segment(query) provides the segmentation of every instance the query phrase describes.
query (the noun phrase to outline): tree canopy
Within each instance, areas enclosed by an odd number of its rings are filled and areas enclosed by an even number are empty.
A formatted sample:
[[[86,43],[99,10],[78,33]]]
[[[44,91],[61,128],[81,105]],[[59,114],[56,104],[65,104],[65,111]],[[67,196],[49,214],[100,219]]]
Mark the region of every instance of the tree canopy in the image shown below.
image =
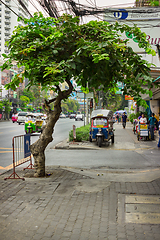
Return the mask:
[[[9,55],[2,54],[6,60],[1,69],[12,68],[13,61],[17,63],[19,67],[23,66],[25,70],[19,74],[15,75],[10,83],[5,86],[14,90],[24,78],[28,78],[28,88],[35,86],[54,91],[55,95],[52,99],[44,100],[44,109],[47,114],[46,124],[42,129],[42,133],[37,141],[32,144],[30,148],[35,160],[36,176],[45,176],[45,150],[47,146],[53,139],[52,134],[56,123],[62,110],[61,105],[62,100],[67,99],[72,92],[74,88],[71,81],[73,77],[77,84],[87,91],[88,86],[90,90],[95,91],[115,92],[116,88],[117,82],[122,82],[124,86],[124,94],[127,93],[134,97],[138,104],[142,104],[141,93],[151,93],[150,89],[152,88],[153,80],[150,75],[150,68],[151,64],[141,58],[141,56],[135,53],[132,48],[127,45],[128,40],[123,40],[121,34],[126,31],[135,36],[139,47],[145,49],[146,53],[151,54],[155,54],[146,40],[146,34],[141,32],[139,28],[135,26],[132,28],[126,25],[114,24],[110,24],[104,21],[94,21],[81,25],[79,23],[79,18],[68,15],[64,15],[57,19],[49,17],[45,19],[41,13],[35,13],[33,18],[28,19],[24,19],[25,26],[20,26],[16,27],[8,43]],[[69,86],[62,91],[59,84],[65,81]],[[51,103],[54,103],[54,109],[51,108]]]
[[[15,89],[25,76],[29,81],[29,86],[41,84],[42,88],[48,88],[58,92],[57,86],[66,80],[70,80],[74,76],[78,84],[85,88],[87,82],[90,89],[93,88],[105,91],[113,91],[118,81],[125,83],[124,94],[128,93],[136,99],[140,105],[142,102],[140,93],[150,93],[142,87],[147,84],[149,90],[152,86],[152,80],[149,73],[151,64],[142,59],[141,56],[135,53],[132,48],[127,45],[128,40],[122,40],[121,34],[126,31],[136,36],[139,47],[144,48],[147,54],[155,54],[146,40],[146,35],[136,26],[132,28],[126,25],[121,25],[117,23],[113,24],[103,21],[92,21],[86,24],[80,25],[78,17],[73,17],[69,15],[64,15],[58,19],[52,18],[44,18],[42,14],[35,13],[33,18],[23,20],[27,26],[18,26],[15,30],[8,44],[10,52],[8,55],[3,54],[4,58],[9,58],[3,66],[3,69],[11,67],[13,60],[17,62],[19,67],[25,65],[25,71],[20,75],[17,74],[7,86],[9,88]]]
[[[76,112],[79,110],[80,106],[80,105],[77,100],[72,99],[68,99],[62,102],[62,110],[64,113],[68,113],[71,112],[69,113]]]

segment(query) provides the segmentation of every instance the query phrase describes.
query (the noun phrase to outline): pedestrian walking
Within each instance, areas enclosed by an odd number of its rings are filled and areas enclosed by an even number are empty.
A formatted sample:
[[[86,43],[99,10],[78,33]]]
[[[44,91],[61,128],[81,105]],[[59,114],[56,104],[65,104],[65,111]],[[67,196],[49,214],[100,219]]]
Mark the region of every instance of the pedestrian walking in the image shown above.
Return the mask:
[[[126,126],[127,117],[125,113],[125,111],[122,116],[122,124],[124,130]]]
[[[152,113],[151,117],[149,119],[149,125],[151,136],[151,140],[154,140],[154,134],[155,124],[157,120],[154,116],[154,113]]]
[[[117,112],[116,120],[117,118],[117,123],[119,123],[119,114]]]

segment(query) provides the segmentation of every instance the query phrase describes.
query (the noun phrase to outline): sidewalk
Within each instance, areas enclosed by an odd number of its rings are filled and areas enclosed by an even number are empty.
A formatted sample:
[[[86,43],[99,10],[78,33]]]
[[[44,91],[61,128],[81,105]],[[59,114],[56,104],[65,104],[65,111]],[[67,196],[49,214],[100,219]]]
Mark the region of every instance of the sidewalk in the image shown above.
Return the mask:
[[[80,150],[89,149],[98,150],[106,148],[108,148],[108,144],[103,144],[102,148],[99,148],[96,143],[97,142],[92,142],[92,143],[88,141],[89,142],[69,142],[69,139],[66,139],[56,145],[55,148],[56,149],[82,149]],[[137,135],[133,133],[133,125],[129,122],[127,122],[127,128],[124,130],[128,131],[128,132],[130,136],[134,141],[136,143],[140,145],[141,145],[142,142],[144,143],[151,144],[152,148],[154,146],[156,149],[159,138],[158,130],[154,135],[155,139],[155,141],[139,141],[137,139]],[[116,146],[115,148],[115,144],[111,146],[109,146],[115,149],[119,147],[120,146]],[[121,123],[117,125],[121,126]],[[116,142],[116,139],[115,140]]]
[[[125,172],[124,170],[106,171],[102,168],[98,171],[94,169],[68,168],[53,166],[46,166],[47,178],[33,178],[34,170],[27,170],[23,171],[21,166],[16,172],[21,177],[25,177],[25,181],[19,180],[9,180],[3,181],[4,177],[8,177],[12,171],[0,175],[0,237],[1,240],[53,240],[104,240],[160,240],[160,175],[153,179],[148,177],[148,181],[139,178],[144,174],[145,170],[139,172],[139,177],[136,177],[131,170]],[[146,142],[144,146],[154,148],[156,141],[148,143]],[[144,143],[136,143],[136,137],[132,132],[135,143],[140,145],[140,150]],[[128,128],[126,133],[131,134],[131,128]],[[97,151],[105,151],[105,146]],[[155,175],[154,168],[151,173]],[[118,142],[115,147],[120,147]],[[128,177],[125,179],[126,173]]]

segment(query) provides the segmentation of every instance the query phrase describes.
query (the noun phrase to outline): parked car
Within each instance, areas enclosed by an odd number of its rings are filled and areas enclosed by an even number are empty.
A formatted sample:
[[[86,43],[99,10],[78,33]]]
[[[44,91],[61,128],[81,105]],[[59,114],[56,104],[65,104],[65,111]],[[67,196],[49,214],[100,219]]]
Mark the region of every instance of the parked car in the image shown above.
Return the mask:
[[[61,113],[60,116],[60,118],[66,118],[65,114]]]
[[[13,123],[17,122],[18,116],[18,112],[17,114],[13,114],[12,117],[12,121]]]
[[[19,112],[18,115],[17,122],[20,126],[21,123],[25,123],[26,117],[26,115],[29,113],[25,112]]]
[[[83,114],[77,114],[75,118],[75,121],[80,120],[84,121],[82,120],[84,120]]]
[[[76,115],[77,114],[70,114],[70,119],[75,119]]]

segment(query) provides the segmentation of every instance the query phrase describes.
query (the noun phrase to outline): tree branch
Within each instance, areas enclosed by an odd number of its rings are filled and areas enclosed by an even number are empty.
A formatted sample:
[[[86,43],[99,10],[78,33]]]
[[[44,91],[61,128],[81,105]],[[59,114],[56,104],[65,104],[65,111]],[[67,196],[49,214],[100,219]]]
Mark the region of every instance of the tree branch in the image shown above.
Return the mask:
[[[49,104],[57,100],[55,99],[57,98],[52,98],[54,99],[50,99],[48,102],[47,100],[48,104]]]
[[[59,86],[60,85],[56,85],[57,90],[60,92],[61,92],[61,90]]]

